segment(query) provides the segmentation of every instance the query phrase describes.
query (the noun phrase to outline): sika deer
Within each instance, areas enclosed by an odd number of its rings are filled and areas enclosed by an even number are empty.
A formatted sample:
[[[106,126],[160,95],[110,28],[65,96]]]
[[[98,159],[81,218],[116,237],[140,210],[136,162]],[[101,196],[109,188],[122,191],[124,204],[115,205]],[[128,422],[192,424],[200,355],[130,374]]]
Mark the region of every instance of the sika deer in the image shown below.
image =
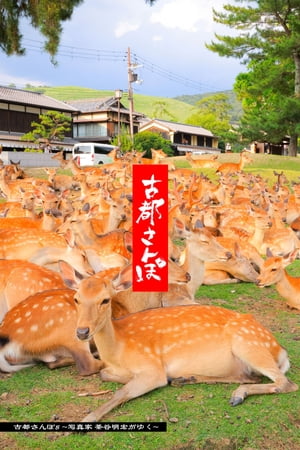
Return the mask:
[[[153,309],[132,314],[119,320],[111,320],[111,298],[119,286],[110,281],[111,275],[108,270],[77,284],[77,292],[74,297],[78,312],[77,335],[80,340],[87,341],[93,337],[105,367],[101,372],[101,380],[126,384],[115,392],[110,400],[85,417],[82,422],[99,421],[115,407],[159,387],[166,386],[170,380],[176,383],[214,383],[218,382],[231,383],[243,383],[233,392],[230,402],[232,406],[240,405],[248,395],[295,392],[299,387],[284,376],[289,367],[287,353],[275,339],[270,332],[249,315],[213,306],[191,305]],[[258,383],[257,374],[270,378],[274,383],[264,384]]]
[[[57,273],[51,270],[23,260],[0,260],[0,322],[8,311],[23,300],[24,300],[29,296],[42,291],[53,289],[65,288],[64,282],[61,276]]]
[[[269,248],[267,250],[267,258],[261,268],[261,272],[256,282],[258,287],[262,288],[266,286],[275,285],[277,291],[283,298],[287,300],[287,304],[292,308],[300,310],[300,277],[293,277],[289,275],[285,269],[285,267],[293,262],[297,255],[298,249],[282,257],[273,255]]]
[[[66,261],[73,265],[76,270],[87,276],[94,272],[86,260],[86,254],[81,250],[75,247],[74,242],[74,237],[70,230],[63,236],[53,232],[34,229],[8,229],[0,230],[0,259],[18,259],[27,260],[43,266],[50,264],[56,263],[60,260]]]
[[[218,163],[217,161],[218,155],[211,155],[213,156],[209,159],[197,159],[193,158],[191,153],[187,151],[186,156],[186,160],[190,163],[192,168],[217,168],[219,164]]]
[[[216,173],[224,175],[225,174],[227,175],[231,173],[235,174],[243,170],[244,166],[248,161],[248,163],[252,162],[252,160],[248,153],[249,152],[243,151],[240,154],[240,158],[238,163],[229,162],[221,164],[218,168],[216,172]]]
[[[75,362],[80,375],[88,375],[98,372],[103,365],[101,361],[97,360],[92,356],[88,342],[79,341],[76,337],[76,310],[74,302],[74,290],[64,288],[41,292],[29,297],[8,311],[0,327],[0,370],[4,372],[14,372],[33,365],[38,361],[44,361],[51,369]]]

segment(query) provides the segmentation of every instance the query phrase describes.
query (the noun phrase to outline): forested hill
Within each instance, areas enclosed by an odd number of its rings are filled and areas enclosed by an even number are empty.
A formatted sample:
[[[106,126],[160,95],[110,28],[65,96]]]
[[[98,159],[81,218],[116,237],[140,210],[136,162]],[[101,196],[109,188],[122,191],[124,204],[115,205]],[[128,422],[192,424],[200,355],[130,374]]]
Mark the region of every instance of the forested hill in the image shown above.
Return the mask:
[[[231,122],[238,122],[241,116],[242,112],[242,108],[241,104],[238,100],[235,93],[231,90],[226,90],[228,91],[217,92],[219,93],[223,93],[227,95],[228,97],[229,102],[232,108],[231,115]],[[214,93],[197,94],[193,95],[183,95],[175,97],[176,100],[189,104],[194,106],[200,100],[201,100],[206,97],[216,94],[216,92],[212,92]]]

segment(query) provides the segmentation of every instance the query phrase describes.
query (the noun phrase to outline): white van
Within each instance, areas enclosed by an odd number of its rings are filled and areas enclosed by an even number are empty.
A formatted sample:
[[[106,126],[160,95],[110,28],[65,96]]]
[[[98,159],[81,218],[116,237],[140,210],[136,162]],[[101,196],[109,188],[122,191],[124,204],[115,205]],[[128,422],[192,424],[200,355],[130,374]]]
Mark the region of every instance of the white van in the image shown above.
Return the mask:
[[[76,162],[80,166],[94,166],[92,165],[111,163],[113,159],[108,156],[108,153],[118,147],[111,145],[107,144],[95,143],[78,143],[73,146],[72,153],[72,157]]]

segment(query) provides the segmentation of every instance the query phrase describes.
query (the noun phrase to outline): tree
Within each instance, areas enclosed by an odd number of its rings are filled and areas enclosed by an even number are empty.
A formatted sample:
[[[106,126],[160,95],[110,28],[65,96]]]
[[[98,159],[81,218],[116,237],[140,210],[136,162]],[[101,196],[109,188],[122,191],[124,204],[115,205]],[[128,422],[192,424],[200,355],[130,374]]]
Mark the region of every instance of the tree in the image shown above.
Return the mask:
[[[236,141],[237,137],[236,133],[232,129],[230,122],[230,111],[231,107],[227,95],[223,93],[207,96],[196,103],[197,111],[188,117],[186,122],[192,125],[204,127],[220,138],[219,143],[220,148],[225,148],[225,142],[230,142],[232,143]]]
[[[223,5],[224,11],[220,12],[214,11],[214,20],[238,31],[238,35],[232,36],[224,36],[216,35],[218,42],[213,42],[206,47],[222,56],[239,58],[248,67],[249,71],[245,76],[241,75],[237,81],[236,87],[239,97],[244,100],[244,107],[246,112],[243,118],[243,128],[248,123],[250,129],[251,124],[257,127],[262,135],[271,136],[272,129],[281,129],[281,140],[286,134],[290,135],[289,154],[294,157],[297,153],[297,140],[299,132],[300,112],[300,7],[299,0],[235,0],[246,5],[245,6]],[[255,118],[255,113],[260,115],[260,123]],[[276,108],[280,105],[280,114],[276,113]],[[275,138],[279,140],[279,132]]]
[[[40,122],[35,122],[35,121],[31,123],[32,130],[21,137],[22,140],[30,141],[38,143],[45,148],[51,146],[53,142],[63,140],[66,133],[71,130],[71,117],[63,113],[55,111],[48,111],[47,113],[39,115]]]
[[[22,55],[26,52],[22,42],[23,37],[20,30],[20,21],[24,18],[30,21],[31,25],[40,31],[42,35],[46,37],[45,49],[52,57],[54,63],[54,57],[57,52],[63,27],[62,23],[70,19],[75,8],[81,4],[84,0],[1,0],[0,11],[0,47],[8,56],[13,54]],[[145,0],[146,3],[152,4],[157,0]]]
[[[275,64],[271,59],[267,59],[249,66],[252,69],[247,73],[243,73],[237,76],[234,88],[242,102],[244,110],[244,114],[240,122],[240,131],[244,138],[249,141],[255,140],[276,143],[280,143],[287,136],[294,136],[300,134],[300,114],[299,101],[293,94],[293,89],[290,74],[292,71],[290,61],[284,69],[284,64]],[[295,156],[295,152],[289,154]]]
[[[163,138],[160,134],[147,131],[143,131],[134,135],[134,141],[133,145],[135,150],[143,152],[146,151],[145,157],[151,157],[151,150],[152,148],[156,150],[160,149],[170,156],[172,156],[173,152],[170,141]]]
[[[156,118],[159,118],[164,119],[165,117],[169,117],[169,119],[174,120],[176,120],[176,118],[167,108],[166,102],[161,100],[153,103],[153,109],[152,116]]]

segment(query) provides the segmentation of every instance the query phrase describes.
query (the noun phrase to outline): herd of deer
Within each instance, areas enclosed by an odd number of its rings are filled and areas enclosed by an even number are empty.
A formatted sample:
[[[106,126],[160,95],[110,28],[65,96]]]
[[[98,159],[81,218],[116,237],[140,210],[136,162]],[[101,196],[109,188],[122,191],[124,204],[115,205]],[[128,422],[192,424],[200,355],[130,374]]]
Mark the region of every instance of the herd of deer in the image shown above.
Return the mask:
[[[300,279],[289,275],[284,267],[299,257],[300,243],[297,233],[300,214],[300,183],[290,186],[284,174],[275,172],[278,181],[272,187],[262,177],[249,174],[242,170],[250,155],[242,151],[239,162],[218,164],[217,158],[197,160],[187,157],[193,168],[211,167],[217,171],[219,181],[213,181],[197,171],[169,166],[169,278],[168,292],[134,292],[131,287],[132,273],[131,256],[132,244],[131,204],[132,200],[132,164],[150,163],[138,153],[130,152],[122,156],[113,150],[110,155],[114,162],[99,167],[79,168],[73,160],[65,160],[60,152],[54,156],[64,169],[70,169],[71,175],[58,174],[56,169],[45,169],[48,180],[27,177],[19,165],[14,163],[0,168],[0,190],[5,200],[0,207],[0,371],[14,372],[42,361],[52,368],[75,362],[79,374],[88,375],[99,372],[102,380],[123,383],[123,387],[115,392],[112,398],[82,420],[97,421],[118,405],[166,384],[205,383],[239,383],[230,400],[232,406],[239,404],[249,395],[293,392],[299,388],[284,375],[289,368],[287,352],[269,331],[250,315],[198,303],[194,294],[202,284],[253,282],[260,288],[274,284],[291,309],[300,310]],[[152,163],[163,163],[166,156],[161,150],[152,150]],[[272,381],[268,384],[261,383],[259,376],[266,376]],[[183,245],[178,245],[178,239],[183,240]]]

